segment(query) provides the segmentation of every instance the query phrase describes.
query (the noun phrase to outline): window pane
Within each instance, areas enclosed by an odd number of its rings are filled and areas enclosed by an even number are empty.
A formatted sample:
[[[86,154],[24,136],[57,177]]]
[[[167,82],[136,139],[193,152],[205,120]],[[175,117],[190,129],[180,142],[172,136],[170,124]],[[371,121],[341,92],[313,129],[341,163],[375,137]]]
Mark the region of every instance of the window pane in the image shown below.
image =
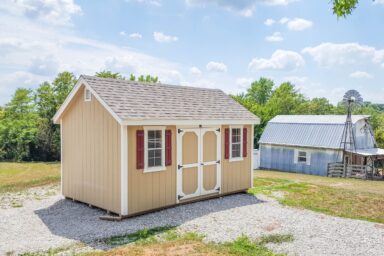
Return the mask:
[[[232,158],[240,157],[241,155],[240,156],[241,151],[240,149],[241,145],[239,144],[232,144]]]
[[[241,137],[241,133],[240,128],[236,128],[232,129],[232,143],[236,143],[240,142]]]
[[[148,167],[155,167],[162,166],[162,131],[160,130],[148,130],[147,137],[147,152],[148,160],[147,158],[148,163]]]

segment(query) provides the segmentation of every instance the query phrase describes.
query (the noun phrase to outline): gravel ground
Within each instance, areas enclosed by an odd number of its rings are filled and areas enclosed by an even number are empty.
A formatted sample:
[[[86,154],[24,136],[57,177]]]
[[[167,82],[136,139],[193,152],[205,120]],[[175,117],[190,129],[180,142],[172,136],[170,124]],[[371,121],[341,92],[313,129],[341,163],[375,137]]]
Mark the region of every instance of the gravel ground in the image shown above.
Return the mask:
[[[296,255],[384,255],[384,225],[362,221],[333,217],[305,210],[301,210],[282,206],[270,199],[241,194],[180,206],[118,222],[99,221],[99,216],[104,215],[104,211],[92,209],[85,205],[67,200],[63,200],[61,196],[54,195],[41,200],[30,199],[24,202],[22,207],[14,208],[0,209],[0,256],[9,252],[17,253],[40,250],[71,245],[80,241],[96,249],[100,249],[97,239],[114,235],[134,232],[145,227],[150,227],[170,225],[179,225],[179,229],[186,231],[195,231],[206,235],[206,241],[222,242],[232,240],[243,234],[253,238],[270,234],[290,234],[294,235],[294,241],[278,245],[272,244],[268,245],[273,251]]]

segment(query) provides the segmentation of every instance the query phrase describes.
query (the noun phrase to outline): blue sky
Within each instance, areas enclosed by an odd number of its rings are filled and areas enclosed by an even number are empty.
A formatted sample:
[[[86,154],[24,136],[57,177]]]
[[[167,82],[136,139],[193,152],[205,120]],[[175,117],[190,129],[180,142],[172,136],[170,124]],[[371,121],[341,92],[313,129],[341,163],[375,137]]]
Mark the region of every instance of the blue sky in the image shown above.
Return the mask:
[[[68,70],[77,74],[91,74],[106,69],[125,74],[151,74],[159,76],[160,82],[222,89],[229,93],[238,93],[246,90],[250,83],[261,76],[272,78],[277,84],[289,80],[308,97],[327,97],[334,103],[341,99],[347,89],[358,89],[365,100],[384,104],[384,39],[381,28],[384,23],[384,0],[362,0],[355,12],[346,19],[338,19],[332,14],[330,0],[242,0],[238,1],[220,0],[191,0],[167,1],[161,0],[113,0],[109,1],[51,0],[4,0],[0,8],[0,104],[7,103],[16,87],[36,88],[42,81],[51,81],[58,72]]]

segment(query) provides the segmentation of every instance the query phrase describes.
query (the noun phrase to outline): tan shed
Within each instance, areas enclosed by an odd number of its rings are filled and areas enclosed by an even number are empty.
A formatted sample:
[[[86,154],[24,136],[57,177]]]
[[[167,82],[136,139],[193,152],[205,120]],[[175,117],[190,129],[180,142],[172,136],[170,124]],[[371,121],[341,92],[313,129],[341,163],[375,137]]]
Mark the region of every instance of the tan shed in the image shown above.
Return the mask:
[[[108,79],[82,75],[70,94],[54,117],[54,122],[61,125],[62,169],[62,194],[66,197],[93,205],[122,216],[129,216],[186,202],[244,191],[252,186],[253,126],[259,123],[259,119],[220,90],[138,82],[113,79]]]

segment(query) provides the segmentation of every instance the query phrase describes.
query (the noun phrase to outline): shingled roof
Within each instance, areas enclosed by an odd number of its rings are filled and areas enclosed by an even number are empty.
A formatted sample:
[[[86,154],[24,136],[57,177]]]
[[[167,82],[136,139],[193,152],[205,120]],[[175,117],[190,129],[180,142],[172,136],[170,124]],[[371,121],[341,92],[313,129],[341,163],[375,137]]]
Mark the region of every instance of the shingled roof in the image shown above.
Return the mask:
[[[250,112],[222,91],[218,89],[197,88],[195,87],[148,83],[116,79],[102,78],[82,75],[79,80],[83,84],[89,87],[93,93],[110,109],[121,122],[133,120],[135,121],[146,120],[182,120],[186,121],[191,120],[226,120],[245,121],[256,124],[259,123],[259,118]]]

